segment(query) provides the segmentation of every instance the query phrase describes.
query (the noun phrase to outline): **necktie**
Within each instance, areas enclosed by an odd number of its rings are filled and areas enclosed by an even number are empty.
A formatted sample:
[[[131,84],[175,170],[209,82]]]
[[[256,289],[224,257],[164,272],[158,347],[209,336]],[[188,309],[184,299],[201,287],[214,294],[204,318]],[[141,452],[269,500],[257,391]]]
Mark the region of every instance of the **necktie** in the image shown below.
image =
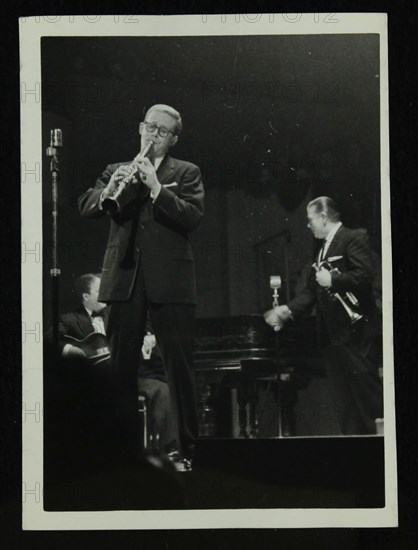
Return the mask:
[[[103,317],[103,315],[102,311],[98,312],[93,311],[91,314],[91,316],[92,318]]]
[[[106,308],[104,308],[99,311],[94,311],[91,313],[91,317],[103,317],[104,313]]]
[[[317,262],[318,268],[325,255],[325,247],[326,241],[324,241],[322,246],[319,251],[317,259]]]
[[[321,250],[321,255],[320,260],[323,261],[327,253],[330,243],[330,241],[325,240],[323,246]]]
[[[319,254],[318,259],[319,257],[319,262],[322,262],[327,254],[329,246],[331,243],[331,241],[327,241],[325,240],[320,251],[319,250]]]

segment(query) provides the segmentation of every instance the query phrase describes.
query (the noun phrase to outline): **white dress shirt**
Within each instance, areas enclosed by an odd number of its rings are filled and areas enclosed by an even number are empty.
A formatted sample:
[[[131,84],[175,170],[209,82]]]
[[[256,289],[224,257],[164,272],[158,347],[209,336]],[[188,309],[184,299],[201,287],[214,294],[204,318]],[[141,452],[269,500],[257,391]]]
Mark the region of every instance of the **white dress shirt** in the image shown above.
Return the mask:
[[[319,256],[319,261],[321,261],[325,258],[328,251],[330,245],[336,233],[343,223],[338,221],[328,234],[324,241],[323,247],[321,248]]]
[[[158,170],[158,168],[163,160],[164,158],[164,156],[158,156],[160,157],[156,157],[153,159],[153,163],[156,171]],[[150,193],[150,197],[151,195],[152,202],[154,202],[158,196],[161,189],[161,184],[160,186],[156,192],[152,191]]]
[[[93,327],[95,333],[100,333],[104,335],[106,335],[103,316],[100,315],[92,316],[92,311],[85,307],[86,310],[90,317]]]

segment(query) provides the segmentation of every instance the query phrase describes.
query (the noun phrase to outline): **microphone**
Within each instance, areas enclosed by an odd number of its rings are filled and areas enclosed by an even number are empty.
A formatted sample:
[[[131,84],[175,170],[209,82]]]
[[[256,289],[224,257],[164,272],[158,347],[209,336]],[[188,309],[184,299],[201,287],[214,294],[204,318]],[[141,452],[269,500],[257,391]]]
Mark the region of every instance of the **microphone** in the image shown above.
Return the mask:
[[[54,129],[50,130],[50,145],[46,150],[46,155],[49,157],[55,157],[58,153],[58,149],[62,148],[63,144],[62,134],[62,130],[60,129]]]
[[[62,130],[60,129],[54,129],[50,131],[50,146],[53,147],[62,147],[63,144],[62,139]]]
[[[278,297],[279,299],[278,291],[281,287],[282,282],[281,280],[281,276],[277,275],[271,275],[270,278],[270,287],[273,291],[273,309],[279,306]],[[274,321],[273,327],[275,332],[279,332],[283,326],[283,321],[277,318]],[[270,316],[271,312],[266,312],[264,315],[265,320],[270,324],[273,324],[267,320]]]
[[[281,277],[277,275],[277,276],[272,275],[271,277],[270,275],[270,287],[273,291],[273,308],[278,306],[278,291],[281,287]]]

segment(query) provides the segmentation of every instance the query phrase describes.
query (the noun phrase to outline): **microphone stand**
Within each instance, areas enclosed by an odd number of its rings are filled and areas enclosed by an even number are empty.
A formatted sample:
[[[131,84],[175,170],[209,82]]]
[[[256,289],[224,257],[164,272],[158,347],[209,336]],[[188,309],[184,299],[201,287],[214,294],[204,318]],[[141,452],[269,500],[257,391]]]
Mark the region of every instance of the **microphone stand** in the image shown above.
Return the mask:
[[[277,380],[277,396],[278,418],[278,438],[280,439],[284,437],[283,432],[283,396],[284,392],[283,392],[281,376],[280,369],[280,340],[279,331],[275,331],[276,356]],[[281,276],[270,276],[270,287],[273,291],[273,300],[272,304],[274,308],[279,306],[278,297],[279,299],[278,291],[281,287]]]
[[[278,232],[263,239],[255,244],[255,248],[257,249],[257,261],[259,281],[264,278],[264,269],[262,265],[262,261],[261,246],[267,243],[271,243],[274,244],[274,240],[279,237],[283,237],[285,242],[283,249],[283,255],[285,276],[284,280],[286,284],[285,285],[286,299],[288,303],[290,300],[290,288],[289,265],[288,248],[291,242],[292,237],[291,232],[287,229]],[[262,301],[263,296],[261,288],[259,289],[260,299]]]
[[[57,346],[59,337],[58,333],[59,319],[59,278],[62,272],[58,267],[57,234],[58,236],[58,190],[59,168],[59,151],[62,146],[62,131],[59,129],[50,130],[50,145],[46,150],[46,154],[50,159],[50,168],[52,188],[52,265],[50,272],[52,287],[52,336],[53,344]]]

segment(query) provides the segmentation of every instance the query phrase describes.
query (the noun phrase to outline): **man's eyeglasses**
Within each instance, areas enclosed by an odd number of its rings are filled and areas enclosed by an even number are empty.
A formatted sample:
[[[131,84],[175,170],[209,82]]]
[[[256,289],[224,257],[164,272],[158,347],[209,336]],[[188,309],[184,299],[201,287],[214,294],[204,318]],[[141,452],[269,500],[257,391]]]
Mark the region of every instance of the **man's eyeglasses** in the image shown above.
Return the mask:
[[[152,133],[156,131],[154,130],[158,130],[158,135],[163,138],[167,137],[169,133],[176,135],[176,133],[167,129],[167,128],[163,127],[159,127],[154,124],[155,123],[150,123],[145,121],[141,123],[145,128],[147,132]]]

